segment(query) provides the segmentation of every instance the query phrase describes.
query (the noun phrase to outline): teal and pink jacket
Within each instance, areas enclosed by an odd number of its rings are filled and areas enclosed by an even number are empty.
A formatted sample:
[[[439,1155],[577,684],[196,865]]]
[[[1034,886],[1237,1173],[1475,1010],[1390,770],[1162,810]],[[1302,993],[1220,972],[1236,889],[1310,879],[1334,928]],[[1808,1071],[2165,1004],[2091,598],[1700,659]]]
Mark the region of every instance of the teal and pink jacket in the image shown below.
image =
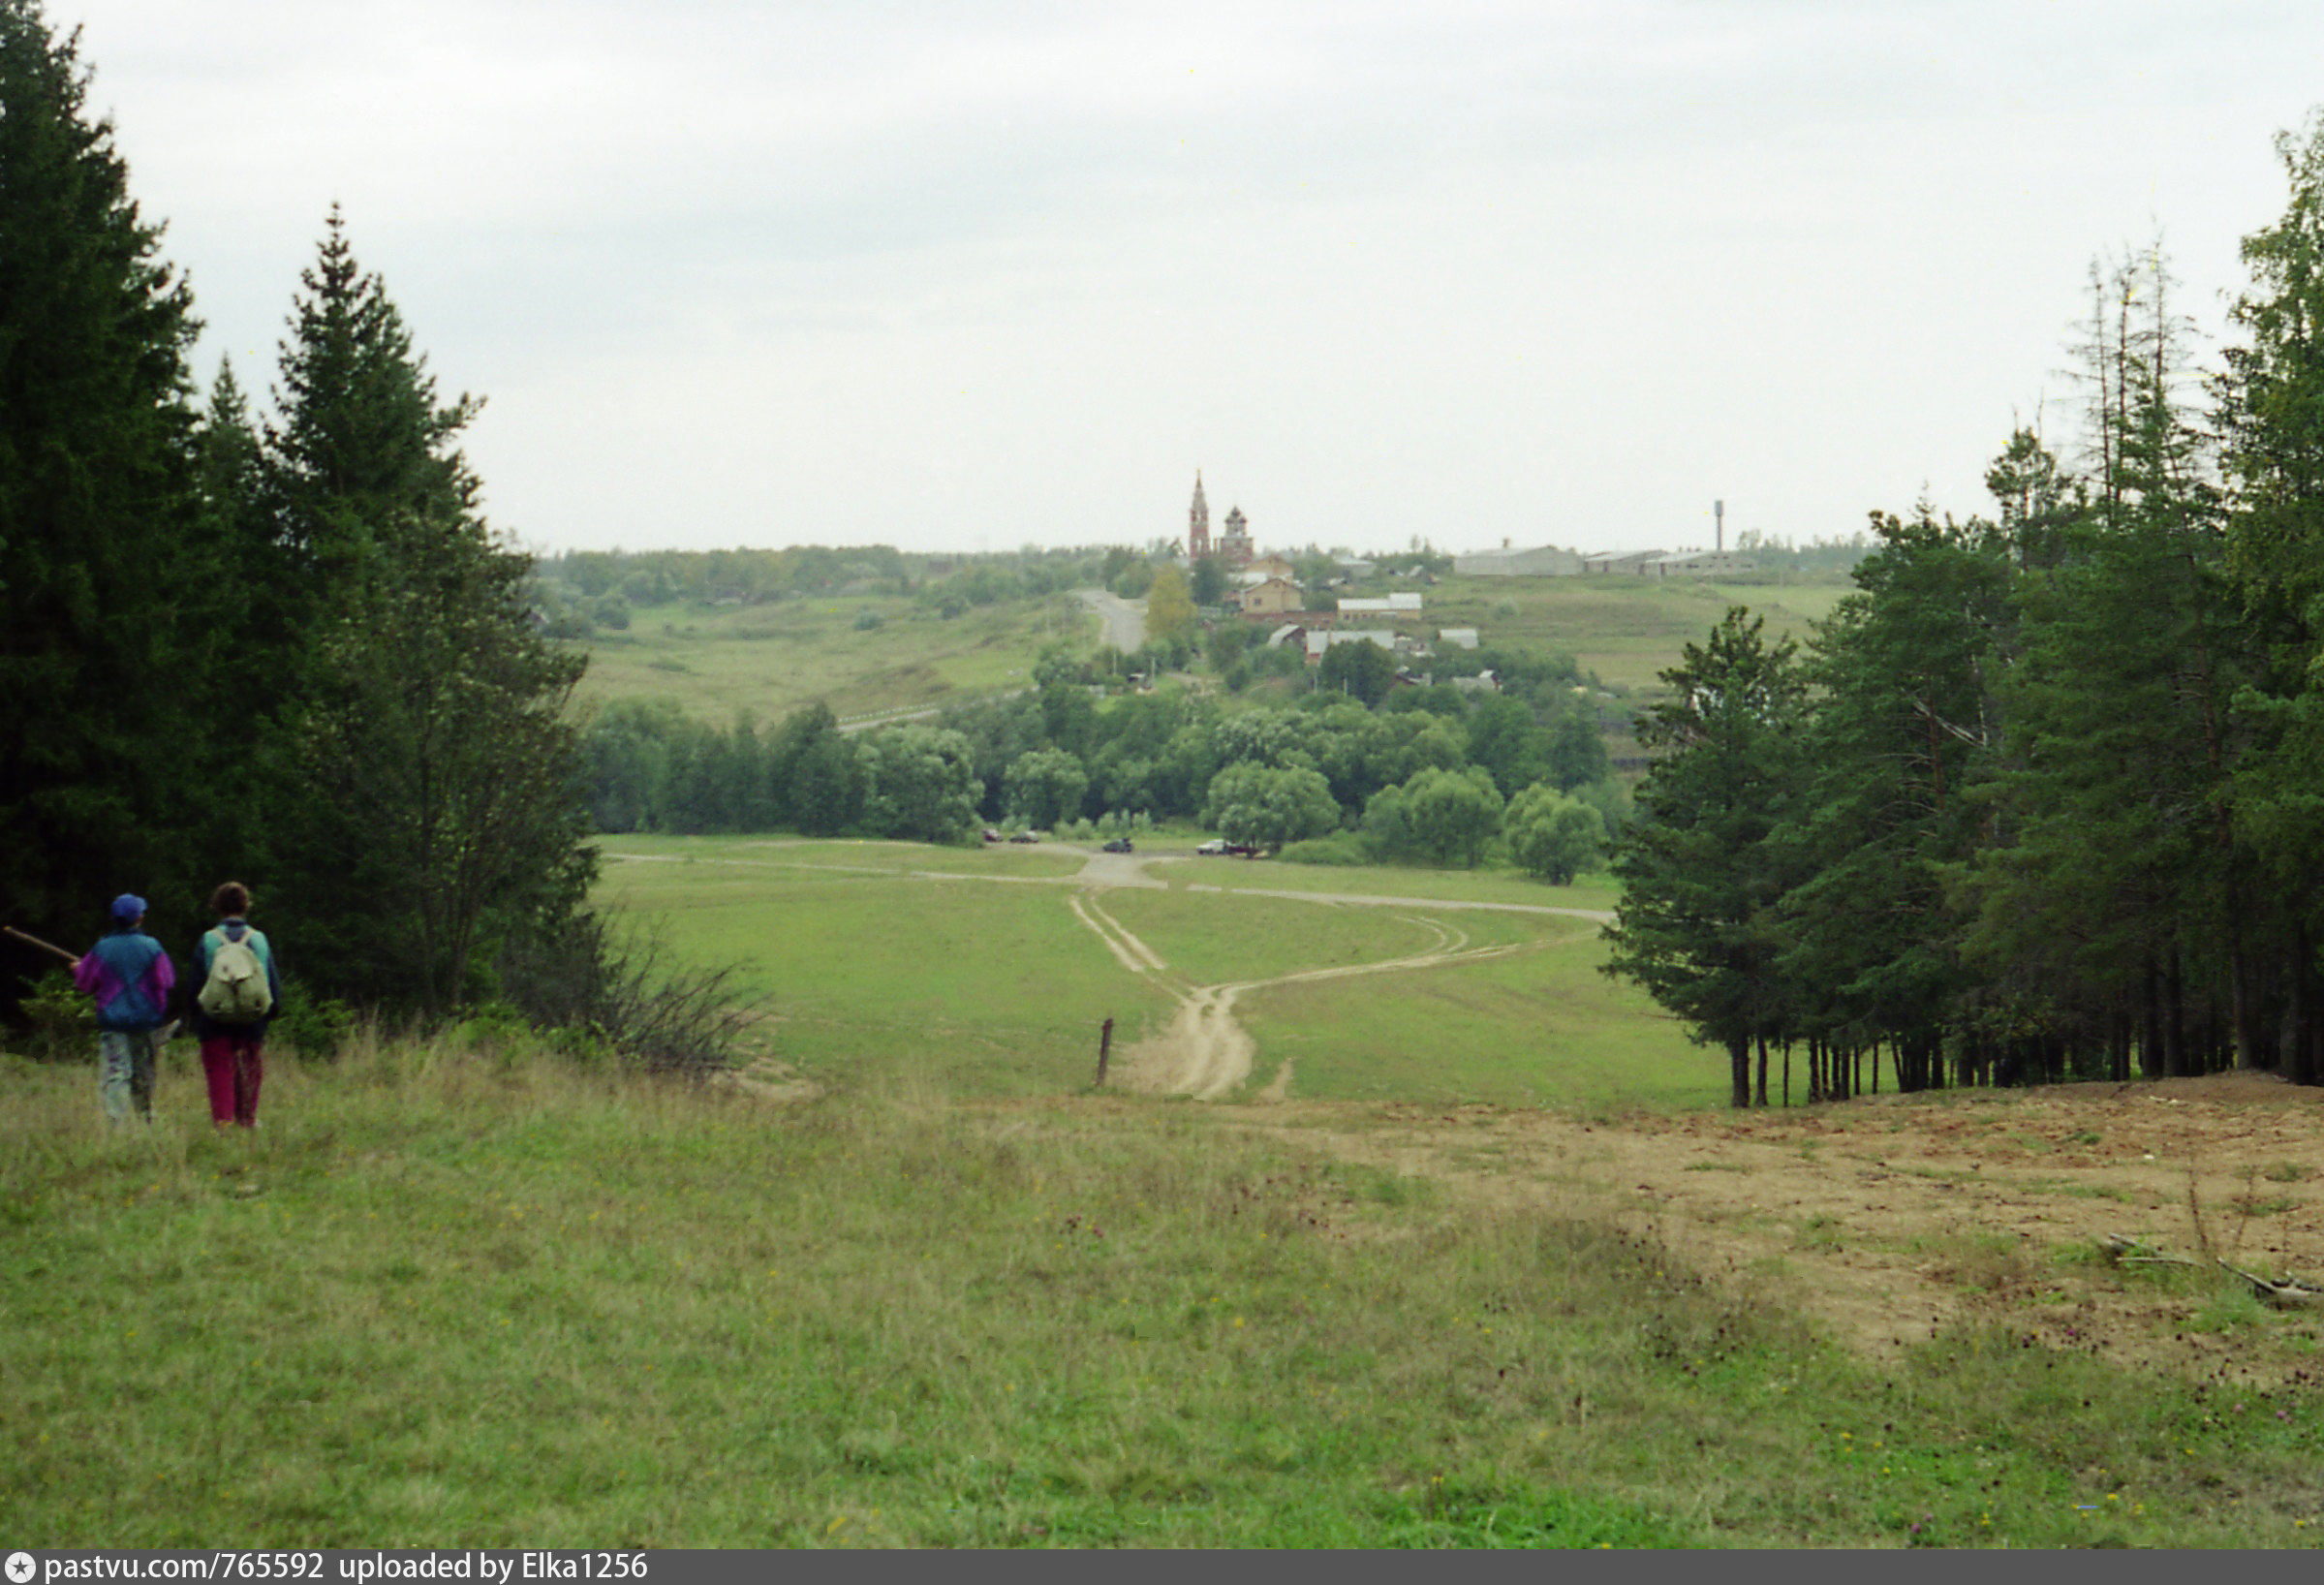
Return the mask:
[[[77,989],[95,998],[98,1029],[105,1031],[129,1032],[153,1030],[161,1025],[175,978],[172,963],[158,942],[132,926],[109,933],[81,957],[74,975]]]

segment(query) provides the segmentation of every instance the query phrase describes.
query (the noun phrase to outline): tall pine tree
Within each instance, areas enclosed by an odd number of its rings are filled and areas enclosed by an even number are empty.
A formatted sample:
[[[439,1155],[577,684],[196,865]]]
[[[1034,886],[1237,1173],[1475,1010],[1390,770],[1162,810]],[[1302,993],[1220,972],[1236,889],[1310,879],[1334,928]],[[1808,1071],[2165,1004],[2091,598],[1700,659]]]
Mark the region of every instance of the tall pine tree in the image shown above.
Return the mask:
[[[592,870],[577,736],[565,708],[584,664],[537,634],[522,591],[531,559],[504,544],[480,516],[479,482],[454,444],[480,405],[466,397],[444,406],[384,283],[357,265],[335,208],[294,308],[263,459],[263,492],[290,578],[281,618],[300,680],[272,751],[278,859],[308,961],[347,995],[433,1017],[488,991],[496,948],[516,935],[556,931],[577,907]]]
[[[96,929],[108,895],[133,887],[155,901],[157,925],[193,920],[191,855],[174,834],[190,792],[187,749],[201,730],[184,709],[180,596],[195,534],[187,350],[198,329],[188,290],[159,255],[161,228],[141,219],[108,120],[92,116],[76,35],[57,40],[35,0],[0,0],[0,910],[13,923],[76,942]]]
[[[1798,814],[1805,776],[1799,746],[1805,704],[1804,682],[1791,640],[1766,643],[1763,621],[1735,606],[1700,645],[1687,644],[1681,664],[1659,674],[1672,697],[1655,706],[1639,733],[1643,743],[1665,750],[1638,790],[1642,822],[1618,851],[1612,867],[1623,884],[1606,972],[1631,978],[1692,1026],[1695,1037],[1728,1051],[1733,1105],[1751,1104],[1751,1051],[1783,1028],[1786,995],[1778,965],[1784,942],[1774,911],[1789,883],[1771,834]],[[1763,1057],[1759,1099],[1766,1099]]]

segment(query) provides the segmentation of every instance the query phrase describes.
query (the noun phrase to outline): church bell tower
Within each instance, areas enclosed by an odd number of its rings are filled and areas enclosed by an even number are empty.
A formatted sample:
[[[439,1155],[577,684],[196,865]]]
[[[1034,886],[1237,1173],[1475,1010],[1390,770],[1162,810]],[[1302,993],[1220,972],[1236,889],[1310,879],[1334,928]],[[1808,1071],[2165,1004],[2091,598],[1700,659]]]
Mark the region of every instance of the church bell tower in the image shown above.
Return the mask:
[[[1190,513],[1190,525],[1188,537],[1188,552],[1190,561],[1198,560],[1211,553],[1208,509],[1198,469]]]

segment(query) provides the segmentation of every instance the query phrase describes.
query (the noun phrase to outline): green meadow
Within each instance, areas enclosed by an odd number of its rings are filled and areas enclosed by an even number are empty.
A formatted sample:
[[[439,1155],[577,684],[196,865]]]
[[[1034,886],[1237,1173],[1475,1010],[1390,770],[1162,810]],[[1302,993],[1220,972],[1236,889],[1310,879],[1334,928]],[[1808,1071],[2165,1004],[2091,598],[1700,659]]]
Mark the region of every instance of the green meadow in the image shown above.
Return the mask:
[[[1612,895],[1597,887],[1548,887],[1511,875],[1204,860],[1148,863],[1166,888],[1120,886],[1093,893],[1096,905],[1157,954],[1181,985],[1250,984],[1236,1010],[1256,1046],[1255,1083],[1293,1059],[1292,1097],[1541,1104],[1713,1105],[1724,1099],[1724,1069],[1633,989],[1602,977],[1596,923],[1574,917],[1429,905],[1431,891],[1456,901],[1607,908]],[[607,838],[604,896],[654,924],[690,962],[735,965],[748,988],[769,1000],[771,1050],[816,1082],[847,1087],[918,1074],[959,1093],[1050,1093],[1089,1081],[1100,1022],[1111,1016],[1124,1042],[1155,1031],[1176,1008],[1164,988],[1124,967],[1072,907],[1082,856],[1054,848],[930,848],[902,843],[801,843],[745,837]],[[1284,977],[1388,963],[1448,948],[1479,955],[1425,966],[1273,985]],[[1194,888],[1239,884],[1264,889],[1410,897],[1410,903],[1354,905]]]
[[[0,1479],[10,1543],[42,1546],[1237,1546],[2282,1545],[2308,1541],[2321,1440],[2313,1392],[2237,1388],[2232,1415],[2203,1389],[1986,1331],[1945,1335],[1869,1364],[1824,1342],[1812,1321],[1604,1224],[1552,1183],[1525,1203],[1457,1200],[1434,1182],[1337,1161],[1302,1129],[1265,1129],[1253,1109],[1088,1096],[966,1099],[914,1075],[782,1105],[738,1088],[646,1081],[457,1034],[429,1043],[359,1037],[328,1061],[273,1053],[259,1134],[213,1135],[190,1061],[167,1060],[153,1128],[105,1134],[84,1067],[0,1063],[1,1386],[11,1451]]]
[[[948,620],[901,597],[833,596],[722,607],[683,605],[638,607],[625,632],[602,632],[587,644],[591,664],[580,689],[584,701],[628,698],[669,698],[695,717],[724,727],[742,711],[769,724],[820,699],[842,717],[892,709],[944,704],[1024,688],[1042,647],[1057,641],[1094,644],[1097,626],[1080,603],[1068,597],[1002,602]],[[881,620],[878,627],[857,628],[866,613]]]
[[[0,1399],[12,1441],[0,1499],[15,1542],[54,1546],[1286,1546],[2303,1545],[2324,1440],[2312,1392],[2239,1386],[2232,1415],[2205,1388],[1972,1328],[1861,1360],[1737,1272],[1698,1272],[1654,1241],[1615,1229],[1579,1177],[1488,1197],[1342,1158],[1331,1132],[1410,1125],[1411,1101],[1609,1108],[1715,1104],[1719,1067],[1602,975],[1593,922],[1563,916],[1118,887],[1084,896],[1165,961],[1173,983],[1245,983],[1455,948],[1484,954],[1423,967],[1256,985],[1237,1007],[1259,1047],[1255,1085],[1292,1062],[1291,1097],[1340,1101],[1328,1114],[1092,1092],[1095,1024],[1111,1014],[1134,1037],[1175,1006],[1073,913],[1075,853],[773,839],[611,839],[601,899],[632,911],[687,962],[733,964],[767,1003],[758,1039],[817,1088],[658,1081],[556,1054],[490,1021],[419,1041],[361,1030],[333,1053],[273,1049],[257,1134],[212,1134],[190,1056],[167,1055],[152,1127],[104,1131],[86,1065],[0,1059]],[[1419,882],[1412,872],[1332,871],[1357,892]]]
[[[1282,1061],[1294,1063],[1290,1094],[1301,1098],[1591,1109],[1700,1107],[1718,1102],[1721,1058],[1695,1045],[1635,987],[1610,980],[1596,971],[1602,956],[1595,925],[1576,919],[1498,927],[1532,934],[1526,948],[1509,955],[1407,973],[1267,986],[1250,994],[1237,1007],[1260,1050],[1254,1081],[1264,1085]],[[1448,915],[1441,917],[1485,941],[1506,916]]]
[[[1149,872],[1175,886],[1214,886],[1228,890],[1351,894],[1611,912],[1620,892],[1604,872],[1580,877],[1573,886],[1558,886],[1539,882],[1511,869],[1435,869],[1399,865],[1326,865],[1208,857],[1166,857]]]
[[[581,689],[584,701],[630,698],[668,698],[697,719],[723,726],[744,711],[765,724],[821,699],[842,717],[958,702],[1024,688],[1041,649],[1059,641],[1094,648],[1099,629],[1084,606],[1068,595],[1002,602],[948,619],[896,596],[848,595],[716,607],[683,604],[637,607],[626,632],[601,631],[587,645],[591,663]],[[1627,578],[1455,577],[1426,591],[1425,628],[1476,626],[1490,644],[1568,653],[1610,684],[1651,690],[1687,642],[1699,641],[1728,605],[1745,604],[1765,614],[1771,631],[1801,637],[1853,587],[1843,581],[1782,585]],[[881,625],[857,628],[868,612]]]
[[[1568,653],[1609,684],[1646,690],[1658,687],[1657,673],[1676,663],[1686,642],[1699,642],[1729,606],[1744,605],[1766,617],[1769,633],[1806,639],[1810,624],[1825,618],[1854,586],[1844,578],[1807,582],[1720,582],[1612,575],[1580,577],[1448,577],[1425,592],[1427,628],[1474,626],[1489,645]]]
[[[1053,853],[867,843],[769,847],[748,838],[634,839],[607,839],[603,897],[635,915],[688,962],[737,968],[742,988],[765,1000],[772,1054],[817,1082],[855,1087],[910,1077],[983,1094],[1052,1094],[1088,1081],[1103,1018],[1116,1017],[1120,1038],[1134,1038],[1172,1010],[1167,994],[1121,969],[1099,936],[1077,919],[1069,905],[1078,858]],[[924,878],[915,869],[951,871],[976,879]]]

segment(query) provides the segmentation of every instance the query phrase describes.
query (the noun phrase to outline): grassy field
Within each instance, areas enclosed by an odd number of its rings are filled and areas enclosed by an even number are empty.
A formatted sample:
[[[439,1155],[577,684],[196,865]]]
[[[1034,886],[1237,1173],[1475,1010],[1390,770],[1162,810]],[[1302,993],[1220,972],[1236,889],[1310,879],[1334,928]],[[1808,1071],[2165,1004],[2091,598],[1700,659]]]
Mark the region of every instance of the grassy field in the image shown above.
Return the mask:
[[[1261,1053],[1253,1078],[1263,1086],[1284,1060],[1294,1064],[1289,1093],[1300,1098],[1587,1108],[1700,1107],[1722,1100],[1723,1056],[1695,1045],[1635,987],[1610,980],[1596,971],[1604,955],[1594,925],[1579,920],[1509,921],[1505,915],[1448,914],[1440,917],[1486,942],[1498,929],[1534,936],[1535,948],[1513,955],[1396,975],[1271,986],[1252,993],[1238,1008]]]
[[[876,839],[811,839],[781,836],[711,837],[628,833],[602,839],[621,858],[681,863],[717,861],[724,866],[834,874],[996,876],[1026,880],[1068,878],[1079,873],[1086,859],[1078,853],[1016,844],[944,846]]]
[[[1653,689],[1658,671],[1676,663],[1685,642],[1699,642],[1730,605],[1744,605],[1764,615],[1771,635],[1787,634],[1805,639],[1809,623],[1825,618],[1853,585],[1842,580],[1802,584],[1726,584],[1689,579],[1649,579],[1626,576],[1485,578],[1455,576],[1425,592],[1427,628],[1474,626],[1488,644],[1568,653],[1609,684]]]
[[[0,1065],[1,1395],[11,1438],[0,1492],[11,1543],[46,1546],[1385,1545],[2297,1545],[2318,1453],[2313,1395],[2216,1394],[1999,1333],[1947,1334],[1868,1364],[1823,1342],[1813,1325],[1558,1202],[1458,1202],[1434,1182],[1345,1164],[1247,1110],[1102,1098],[963,1102],[921,1082],[783,1107],[736,1092],[625,1079],[514,1050],[358,1043],[328,1066],[273,1058],[259,1135],[212,1136],[188,1062],[168,1064],[153,1130],[102,1134],[84,1069]]]
[[[1063,597],[981,606],[950,621],[897,597],[850,596],[783,601],[765,606],[708,608],[691,605],[637,608],[626,633],[602,632],[589,645],[590,667],[581,688],[584,700],[633,697],[672,699],[696,717],[723,726],[744,709],[768,724],[820,698],[843,716],[907,706],[946,703],[1025,687],[1042,646],[1062,639],[1094,645],[1097,626],[1078,602]],[[881,627],[858,631],[853,623],[867,610],[883,618]]]
[[[1088,1081],[1100,1021],[1113,1016],[1125,1043],[1152,1032],[1175,1008],[1163,989],[1123,968],[1070,906],[1081,856],[1055,849],[931,848],[902,843],[800,843],[771,838],[608,838],[604,897],[658,922],[671,946],[690,961],[740,965],[746,985],[771,999],[776,1055],[817,1082],[857,1088],[917,1073],[964,1094],[1055,1093]],[[1716,1105],[1725,1098],[1723,1069],[1634,991],[1595,972],[1603,955],[1594,923],[1569,917],[1426,907],[1426,896],[1604,908],[1612,899],[1601,888],[1543,886],[1520,877],[1358,867],[1325,869],[1208,859],[1152,865],[1172,887],[1108,889],[1101,905],[1191,985],[1240,983],[1415,956],[1447,943],[1514,949],[1506,957],[1252,990],[1237,1010],[1255,1042],[1258,1080],[1294,1059],[1293,1096],[1549,1104]],[[1412,906],[1349,906],[1191,889],[1201,883],[1414,897]],[[927,872],[1003,880],[927,879]]]
[[[610,839],[603,896],[653,921],[672,948],[695,963],[739,966],[743,987],[769,1000],[776,1056],[818,1081],[856,1087],[911,1076],[979,1094],[1053,1093],[1088,1082],[1102,1019],[1116,1017],[1121,1038],[1132,1040],[1172,1009],[1166,994],[1120,969],[1102,943],[1069,912],[1070,888],[1026,871],[1071,874],[1079,862],[1069,855],[1008,849],[931,849],[903,844],[822,844],[772,848],[746,838],[646,839]],[[1019,881],[920,879],[907,872],[921,868],[990,874]]]
[[[582,699],[668,698],[695,716],[723,726],[744,709],[767,723],[821,698],[842,716],[956,701],[1023,688],[1041,648],[1060,639],[1094,647],[1097,626],[1081,604],[1068,595],[976,608],[949,622],[898,597],[844,596],[712,609],[691,605],[637,608],[627,632],[603,632],[592,641]],[[1730,604],[1743,603],[1767,615],[1770,630],[1801,637],[1852,587],[1843,582],[1782,586],[1710,584],[1688,580],[1449,577],[1427,593],[1426,628],[1475,625],[1490,643],[1571,654],[1610,683],[1650,688],[1687,641],[1698,641]],[[853,623],[867,610],[882,618],[882,626],[859,631]]]
[[[1619,895],[1615,883],[1603,872],[1579,878],[1574,886],[1554,886],[1512,870],[1430,869],[1402,865],[1338,866],[1200,857],[1156,864],[1150,872],[1175,886],[1215,886],[1223,888],[1419,897],[1526,906],[1611,911]]]

